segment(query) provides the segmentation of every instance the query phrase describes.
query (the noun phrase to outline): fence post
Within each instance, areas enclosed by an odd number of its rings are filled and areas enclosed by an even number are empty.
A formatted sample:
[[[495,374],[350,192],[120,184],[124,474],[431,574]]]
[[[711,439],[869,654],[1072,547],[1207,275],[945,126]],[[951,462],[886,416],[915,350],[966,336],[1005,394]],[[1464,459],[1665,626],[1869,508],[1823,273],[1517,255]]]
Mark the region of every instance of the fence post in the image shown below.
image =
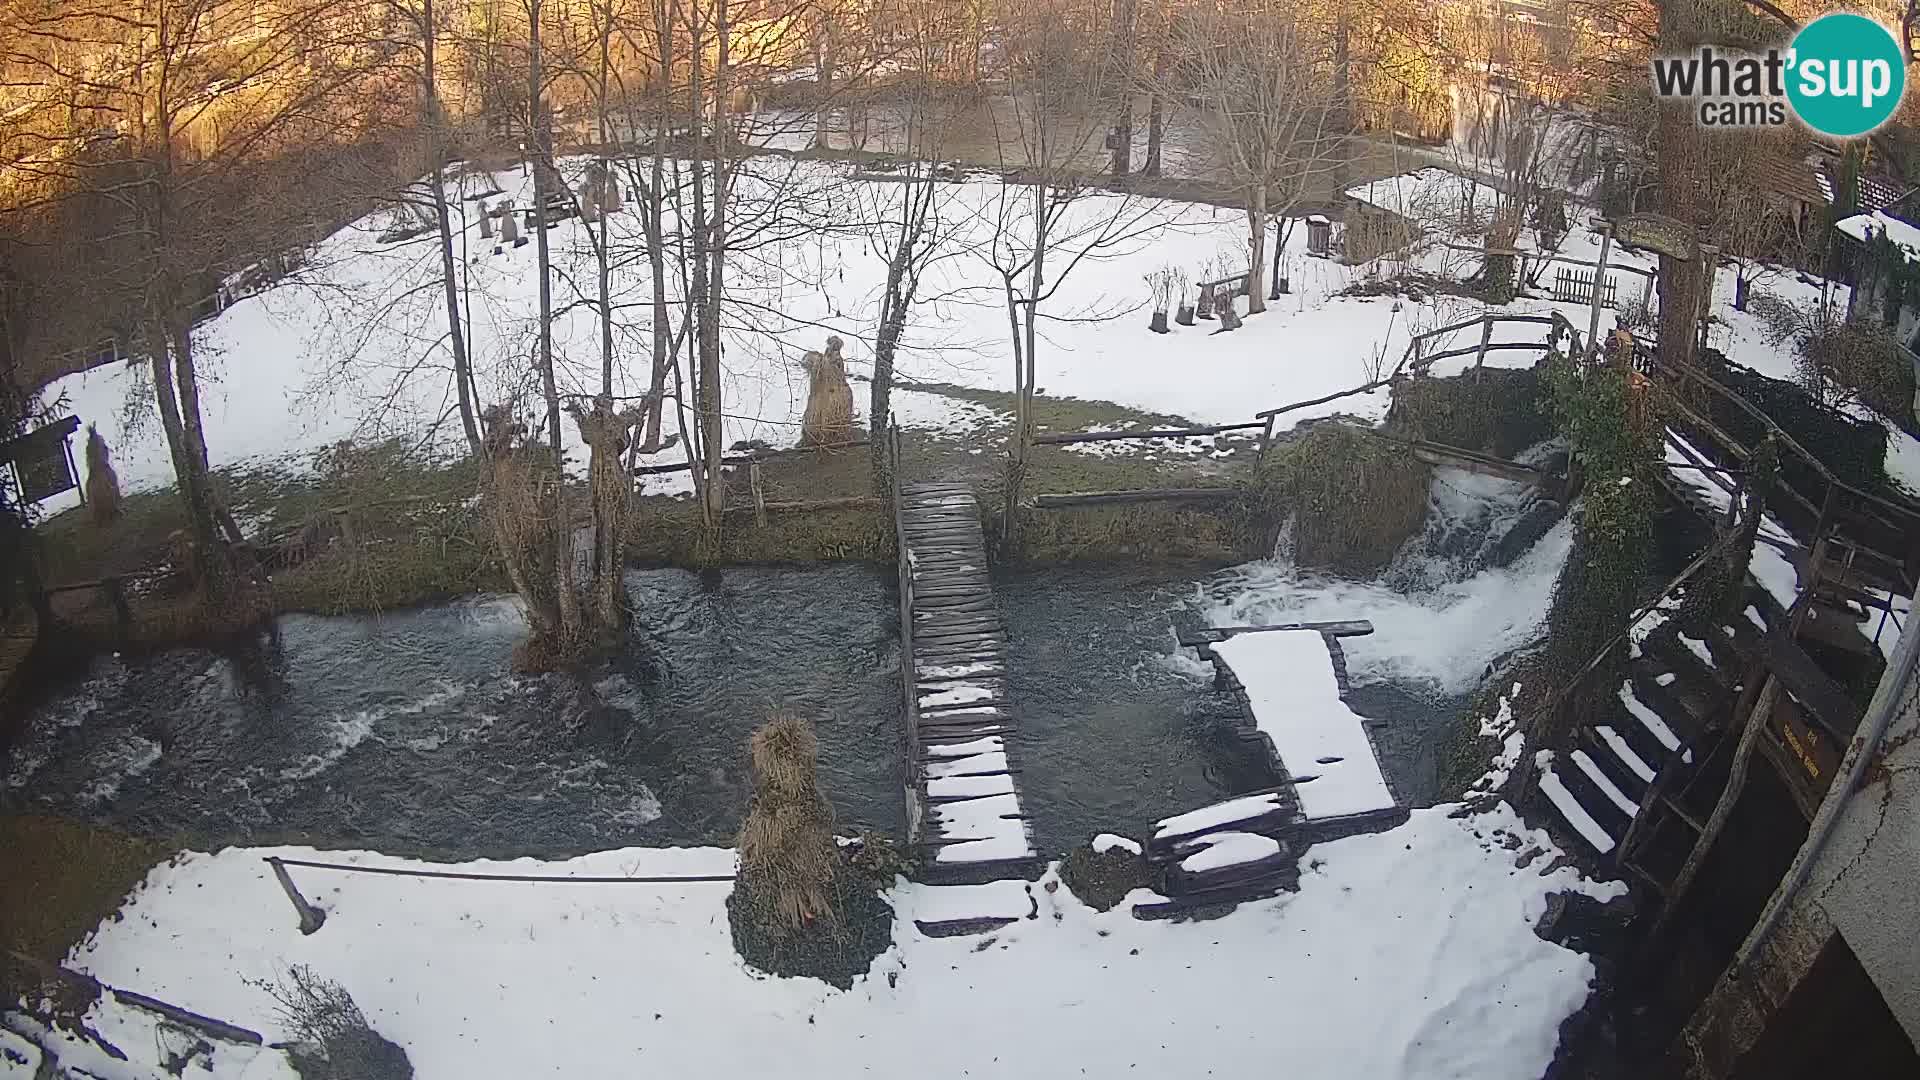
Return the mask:
[[[764,492],[762,480],[762,463],[756,460],[749,463],[750,488],[755,509],[756,526],[765,527],[767,523]]]
[[[1494,316],[1488,315],[1483,321],[1483,330],[1480,344],[1476,357],[1474,367],[1474,380],[1476,384],[1480,381],[1482,368],[1490,343],[1495,320]]]
[[[1258,456],[1259,462],[1264,463],[1273,438],[1276,418],[1275,414],[1268,414],[1265,419],[1265,424],[1260,438]]]
[[[310,935],[323,926],[326,918],[325,912],[308,902],[293,883],[282,861],[277,857],[268,857],[266,860],[272,868],[276,878],[300,917],[300,932],[304,935]]]
[[[102,585],[114,613],[118,630],[124,633],[131,627],[132,619],[129,605],[125,595],[122,579],[116,575],[103,579]]]
[[[1601,234],[1602,241],[1593,281],[1593,293],[1591,299],[1591,310],[1587,336],[1589,350],[1597,349],[1600,314],[1607,277],[1606,273],[1614,227],[1612,222],[1602,222]]]

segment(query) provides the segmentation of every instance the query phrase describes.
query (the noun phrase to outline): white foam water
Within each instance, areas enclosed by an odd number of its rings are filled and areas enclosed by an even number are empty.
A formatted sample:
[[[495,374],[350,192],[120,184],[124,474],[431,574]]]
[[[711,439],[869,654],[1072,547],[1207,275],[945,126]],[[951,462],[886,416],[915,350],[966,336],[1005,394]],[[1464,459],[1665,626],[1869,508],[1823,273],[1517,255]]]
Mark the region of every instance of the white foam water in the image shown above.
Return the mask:
[[[81,800],[93,804],[107,802],[116,796],[125,782],[143,774],[164,755],[160,743],[138,735],[129,735],[124,739],[101,748],[95,755],[109,771],[80,792]]]
[[[1350,674],[1356,682],[1421,681],[1448,695],[1471,692],[1497,658],[1536,639],[1542,632],[1554,584],[1572,546],[1572,522],[1562,519],[1520,558],[1507,567],[1483,567],[1484,550],[1531,505],[1533,495],[1522,486],[1449,469],[1437,473],[1425,530],[1409,542],[1380,577],[1363,583],[1299,567],[1290,553],[1291,522],[1283,529],[1275,557],[1236,568],[1202,589],[1197,605],[1210,625],[1229,625],[1368,619],[1375,627],[1373,635],[1343,639]]]
[[[278,775],[285,780],[301,780],[310,778],[324,771],[374,734],[374,727],[377,722],[395,717],[416,715],[463,698],[469,689],[464,686],[442,683],[439,689],[414,701],[392,707],[363,710],[334,716],[327,732],[331,743],[318,753],[307,755]],[[416,749],[436,749],[440,743],[430,734],[423,739],[416,737],[412,742]]]

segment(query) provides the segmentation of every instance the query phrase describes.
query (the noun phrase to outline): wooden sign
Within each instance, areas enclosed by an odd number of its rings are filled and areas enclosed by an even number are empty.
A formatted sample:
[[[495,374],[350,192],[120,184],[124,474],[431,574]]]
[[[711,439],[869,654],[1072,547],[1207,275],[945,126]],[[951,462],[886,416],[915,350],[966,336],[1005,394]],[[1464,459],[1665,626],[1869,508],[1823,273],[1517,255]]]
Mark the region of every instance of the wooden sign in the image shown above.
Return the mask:
[[[22,501],[29,505],[80,486],[67,439],[80,426],[78,417],[68,417],[0,445],[0,465],[12,465]]]
[[[1648,249],[1673,258],[1691,261],[1698,256],[1697,241],[1694,229],[1681,221],[1658,213],[1644,212],[1629,215],[1618,223],[1616,235],[1622,243],[1635,247]]]

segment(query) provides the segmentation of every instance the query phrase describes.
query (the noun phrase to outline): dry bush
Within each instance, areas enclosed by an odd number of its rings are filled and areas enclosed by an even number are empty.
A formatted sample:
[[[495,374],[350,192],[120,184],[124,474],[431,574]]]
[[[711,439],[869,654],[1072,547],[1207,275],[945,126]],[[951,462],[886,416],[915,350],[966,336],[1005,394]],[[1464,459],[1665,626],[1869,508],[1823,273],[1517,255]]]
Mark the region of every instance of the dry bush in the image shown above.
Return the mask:
[[[763,930],[786,937],[811,926],[838,924],[831,900],[842,862],[834,837],[834,814],[819,788],[816,772],[817,740],[811,723],[793,714],[778,713],[752,735],[748,745],[754,792],[738,842],[740,863],[738,885]]]
[[[95,524],[104,527],[118,519],[122,505],[122,496],[117,475],[111,464],[110,451],[93,424],[89,424],[85,453],[86,469],[85,492],[89,514]]]
[[[293,965],[282,978],[257,983],[276,1001],[278,1017],[296,1045],[290,1056],[303,1080],[411,1080],[413,1071],[404,1049],[376,1033],[345,989],[302,965]]]
[[[1749,309],[1764,322],[1769,345],[1791,344],[1795,353],[1796,380],[1821,402],[1840,406],[1854,400],[1895,419],[1910,417],[1913,411],[1914,377],[1912,369],[1900,352],[1892,329],[1872,318],[1846,318],[1839,306],[1816,301],[1796,302],[1762,291],[1751,300]]]

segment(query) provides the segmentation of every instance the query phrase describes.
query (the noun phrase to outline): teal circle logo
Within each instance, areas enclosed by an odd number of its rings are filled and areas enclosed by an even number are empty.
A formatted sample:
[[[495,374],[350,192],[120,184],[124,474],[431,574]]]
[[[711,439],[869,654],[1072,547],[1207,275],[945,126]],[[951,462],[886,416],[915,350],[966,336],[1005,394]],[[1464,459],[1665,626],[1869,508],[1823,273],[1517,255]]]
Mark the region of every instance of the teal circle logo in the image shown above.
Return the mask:
[[[1820,133],[1837,137],[1853,137],[1870,133],[1887,121],[1896,109],[1905,90],[1905,58],[1893,34],[1876,21],[1858,14],[1836,13],[1817,18],[1801,29],[1792,42],[1788,63],[1787,96],[1792,109],[1807,126]]]

